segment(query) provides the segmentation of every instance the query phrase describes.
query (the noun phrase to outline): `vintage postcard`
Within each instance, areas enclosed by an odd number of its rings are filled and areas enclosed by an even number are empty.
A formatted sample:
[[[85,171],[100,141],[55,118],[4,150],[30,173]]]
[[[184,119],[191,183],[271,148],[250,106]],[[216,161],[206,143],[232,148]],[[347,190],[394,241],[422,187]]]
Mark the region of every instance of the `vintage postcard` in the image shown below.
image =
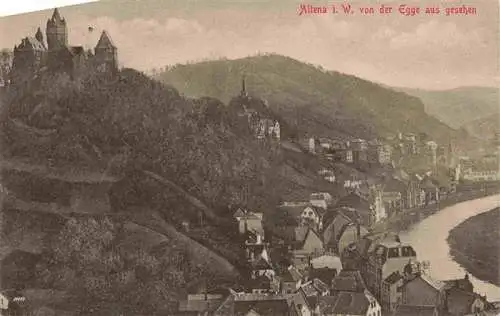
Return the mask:
[[[105,0],[0,17],[0,315],[72,316],[77,315],[227,315],[250,316],[294,315],[341,316],[431,315],[435,316],[500,315],[500,212],[499,3],[495,0],[313,0],[309,1],[281,0]]]

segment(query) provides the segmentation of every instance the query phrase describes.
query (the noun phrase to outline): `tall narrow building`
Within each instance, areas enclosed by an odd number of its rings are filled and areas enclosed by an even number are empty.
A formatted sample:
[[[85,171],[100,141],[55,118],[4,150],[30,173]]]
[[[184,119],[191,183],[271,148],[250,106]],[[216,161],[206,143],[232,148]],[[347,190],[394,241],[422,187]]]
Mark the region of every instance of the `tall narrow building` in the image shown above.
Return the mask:
[[[68,37],[66,20],[60,16],[58,9],[56,8],[53,13],[52,17],[48,20],[46,25],[47,47],[49,51],[55,51],[59,50],[68,46]]]
[[[243,76],[242,80],[242,84],[240,93],[240,97],[247,98],[248,96],[248,92],[247,94],[246,87],[245,76]]]
[[[101,71],[115,71],[118,69],[117,48],[114,44],[109,35],[106,31],[103,31],[99,40],[95,48],[95,56],[98,66]]]

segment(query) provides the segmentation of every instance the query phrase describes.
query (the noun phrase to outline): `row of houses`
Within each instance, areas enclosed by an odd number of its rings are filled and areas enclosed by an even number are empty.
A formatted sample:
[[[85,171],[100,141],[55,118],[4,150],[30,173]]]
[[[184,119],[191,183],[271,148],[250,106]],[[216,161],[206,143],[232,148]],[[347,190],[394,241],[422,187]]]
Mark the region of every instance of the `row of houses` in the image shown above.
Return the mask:
[[[423,136],[418,137],[415,133],[400,133],[383,139],[364,140],[366,139],[337,140],[313,137],[302,141],[302,145],[311,153],[325,156],[327,159],[355,165],[397,165],[400,159],[404,157],[408,157],[421,156],[429,167],[433,170],[439,166],[451,167],[456,165],[456,160],[457,150],[451,143],[446,146],[440,146],[435,141],[429,140]]]

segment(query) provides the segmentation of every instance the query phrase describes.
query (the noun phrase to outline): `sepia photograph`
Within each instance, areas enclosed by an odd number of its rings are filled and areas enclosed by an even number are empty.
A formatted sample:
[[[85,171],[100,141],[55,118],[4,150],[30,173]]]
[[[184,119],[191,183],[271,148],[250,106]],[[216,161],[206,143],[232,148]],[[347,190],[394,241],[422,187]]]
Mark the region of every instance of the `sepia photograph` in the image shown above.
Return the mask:
[[[102,0],[70,5],[54,4],[22,9],[1,9],[0,21],[0,316],[195,316],[500,316],[500,2],[493,0]]]

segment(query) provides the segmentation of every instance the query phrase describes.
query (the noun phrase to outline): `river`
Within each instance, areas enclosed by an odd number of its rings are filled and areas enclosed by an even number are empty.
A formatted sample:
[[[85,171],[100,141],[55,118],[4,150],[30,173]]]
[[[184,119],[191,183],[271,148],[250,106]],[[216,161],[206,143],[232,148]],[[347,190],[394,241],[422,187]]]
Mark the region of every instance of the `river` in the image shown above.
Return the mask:
[[[449,234],[452,229],[470,217],[489,211],[500,206],[500,194],[468,201],[447,207],[432,215],[411,227],[405,232],[400,232],[400,237],[402,241],[411,243],[417,253],[417,257],[419,261],[430,261],[430,275],[437,280],[443,280],[460,278],[464,277],[466,270],[453,260],[450,254],[450,249],[447,240]],[[490,283],[482,281],[470,274],[470,279],[474,286],[476,292],[482,295],[486,295],[489,301],[500,301],[500,287]]]

